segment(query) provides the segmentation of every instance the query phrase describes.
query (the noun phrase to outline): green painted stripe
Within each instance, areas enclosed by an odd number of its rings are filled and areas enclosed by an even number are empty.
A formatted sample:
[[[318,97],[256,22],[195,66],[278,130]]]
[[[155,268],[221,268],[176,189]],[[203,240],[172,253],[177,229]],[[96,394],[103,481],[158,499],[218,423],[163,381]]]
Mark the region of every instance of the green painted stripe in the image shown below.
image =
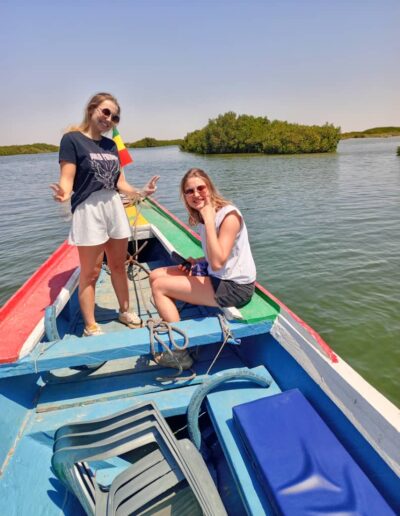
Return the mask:
[[[191,256],[194,258],[198,258],[204,256],[200,242],[191,235],[185,228],[181,226],[167,214],[154,205],[147,202],[142,206],[141,213],[150,223],[155,225],[174,247],[179,253],[186,257]]]
[[[155,225],[170,242],[180,254],[186,257],[191,256],[195,258],[203,256],[201,245],[188,231],[150,201],[148,201],[142,205],[141,213],[150,223]],[[243,322],[250,323],[258,322],[263,320],[274,321],[280,310],[279,306],[265,294],[257,289],[251,301],[244,307],[240,311],[243,317]]]

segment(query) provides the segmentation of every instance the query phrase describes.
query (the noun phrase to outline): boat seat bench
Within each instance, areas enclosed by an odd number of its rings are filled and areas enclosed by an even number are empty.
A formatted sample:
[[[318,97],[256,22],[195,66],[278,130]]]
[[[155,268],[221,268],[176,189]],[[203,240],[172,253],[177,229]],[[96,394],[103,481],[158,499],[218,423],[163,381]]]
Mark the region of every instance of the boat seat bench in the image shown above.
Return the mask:
[[[100,368],[98,376],[96,372],[85,379],[56,382],[48,384],[41,390],[36,409],[37,413],[46,413],[74,408],[83,411],[85,407],[96,405],[101,406],[110,402],[117,404],[125,400],[136,403],[135,399],[144,396],[148,397],[155,396],[160,397],[163,392],[176,391],[170,394],[174,402],[168,406],[167,416],[184,414],[191,397],[186,395],[186,389],[194,389],[208,378],[207,372],[214,357],[215,353],[207,353],[207,349],[200,349],[193,368],[196,373],[196,377],[184,380],[184,376],[192,376],[192,371],[185,371],[180,381],[171,382],[161,382],[156,379],[176,372],[169,368],[149,367],[143,370],[129,369],[122,373],[109,378],[107,374],[103,375]],[[227,371],[245,367],[243,363],[231,349],[226,348],[220,355],[210,372]],[[166,404],[162,409],[164,414],[167,409]]]
[[[276,395],[255,400],[233,407],[233,421],[255,469],[260,483],[264,491],[268,496],[274,509],[280,514],[296,516],[300,514],[325,514],[333,512],[344,514],[376,514],[381,516],[394,514],[375,487],[304,396],[297,388]]]
[[[12,363],[0,365],[0,377],[4,377],[36,373],[62,368],[95,364],[101,362],[149,354],[150,349],[149,342],[149,332],[147,328],[142,328],[135,330],[114,332],[103,335],[91,337],[87,339],[72,337],[45,343],[40,343],[30,355]],[[189,348],[222,342],[224,338],[218,317],[204,317],[190,320],[185,320],[174,324],[185,332],[189,338]],[[238,339],[254,335],[269,333],[272,326],[272,321],[261,321],[254,323],[231,322],[229,326],[234,337]],[[183,338],[180,334],[176,334],[176,344],[182,346],[184,342]],[[166,336],[160,336],[164,341],[169,342]]]

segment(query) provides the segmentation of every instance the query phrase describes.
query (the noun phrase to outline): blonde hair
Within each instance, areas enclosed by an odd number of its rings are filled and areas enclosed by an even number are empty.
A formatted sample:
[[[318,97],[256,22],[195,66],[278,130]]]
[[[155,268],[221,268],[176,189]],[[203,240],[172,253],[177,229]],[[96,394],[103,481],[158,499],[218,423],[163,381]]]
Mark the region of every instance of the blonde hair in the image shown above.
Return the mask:
[[[89,129],[91,117],[95,109],[103,102],[107,100],[111,101],[116,105],[118,114],[119,116],[121,112],[120,106],[116,98],[112,94],[104,92],[99,92],[92,96],[88,102],[85,108],[83,121],[78,125],[73,125],[69,127],[66,132],[76,131],[80,131],[84,132]]]
[[[224,198],[212,182],[209,176],[202,169],[196,168],[190,168],[183,177],[180,184],[180,195],[183,200],[189,215],[189,225],[193,226],[204,222],[199,211],[189,206],[185,195],[186,183],[190,178],[195,177],[202,179],[205,183],[209,192],[211,203],[216,210],[217,211],[224,206],[230,204],[230,201]]]

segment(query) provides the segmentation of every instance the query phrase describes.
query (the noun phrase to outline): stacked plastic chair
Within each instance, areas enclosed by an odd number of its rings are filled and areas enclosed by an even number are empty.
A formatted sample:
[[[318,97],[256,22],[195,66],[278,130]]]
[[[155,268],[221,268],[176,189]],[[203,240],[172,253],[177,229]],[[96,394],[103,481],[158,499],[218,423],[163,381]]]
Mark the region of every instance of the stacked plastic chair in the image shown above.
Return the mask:
[[[191,515],[202,514],[215,516],[227,514],[203,458],[191,442],[187,439],[177,440],[163,417],[153,402],[146,402],[135,405],[130,409],[106,417],[88,422],[65,425],[56,432],[52,462],[53,470],[66,487],[77,497],[88,515],[120,516],[127,515],[149,515],[166,510],[168,514]]]

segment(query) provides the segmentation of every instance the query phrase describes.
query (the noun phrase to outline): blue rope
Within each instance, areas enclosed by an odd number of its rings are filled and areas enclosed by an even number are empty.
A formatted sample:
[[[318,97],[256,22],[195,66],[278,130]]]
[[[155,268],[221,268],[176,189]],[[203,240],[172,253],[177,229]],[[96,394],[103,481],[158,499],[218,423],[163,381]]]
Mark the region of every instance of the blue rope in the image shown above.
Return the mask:
[[[257,374],[247,370],[240,369],[233,371],[216,373],[212,376],[196,389],[189,403],[187,411],[187,419],[188,431],[190,438],[199,451],[201,447],[201,435],[198,423],[199,415],[201,406],[206,396],[213,390],[220,385],[230,380],[248,380],[267,388],[271,385],[271,381]]]

